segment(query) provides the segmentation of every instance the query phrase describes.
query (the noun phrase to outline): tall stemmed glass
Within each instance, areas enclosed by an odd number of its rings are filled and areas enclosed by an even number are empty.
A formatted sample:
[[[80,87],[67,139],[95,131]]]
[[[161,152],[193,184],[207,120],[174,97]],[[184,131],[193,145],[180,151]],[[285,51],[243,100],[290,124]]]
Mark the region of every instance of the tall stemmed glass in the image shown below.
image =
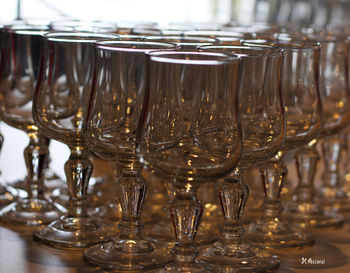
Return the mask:
[[[114,35],[87,33],[51,33],[45,35],[41,42],[42,57],[37,85],[35,90],[33,104],[33,116],[36,123],[41,128],[45,135],[64,143],[69,146],[71,154],[64,167],[68,185],[69,200],[67,206],[69,212],[46,227],[41,227],[34,232],[34,237],[44,243],[55,247],[74,248],[80,248],[109,239],[110,233],[97,219],[87,215],[87,207],[86,194],[90,177],[92,172],[92,164],[88,158],[88,151],[85,143],[84,132],[86,125],[84,121],[87,113],[88,99],[91,91],[94,53],[93,48],[93,41],[104,39],[114,39]]]
[[[218,209],[222,210],[212,200],[217,198],[212,196],[215,191],[215,181],[206,181],[208,182],[200,186],[206,194],[207,200],[200,198],[200,201],[204,201],[204,209],[202,221],[196,236],[196,243],[200,245],[212,243],[217,240],[218,234],[217,229],[212,227],[218,223],[213,219],[219,214]],[[219,44],[219,40],[207,37],[197,37],[193,36],[189,37],[181,36],[151,36],[143,38],[146,41],[176,43],[181,49],[188,50],[194,50],[198,47]],[[167,213],[161,220],[149,225],[146,231],[150,237],[172,244],[174,240],[173,227],[169,213]],[[168,212],[172,201],[175,195],[176,190],[171,181],[164,181],[168,199],[168,204],[163,208]],[[192,76],[188,73],[188,77]],[[184,82],[190,82],[189,80]]]
[[[141,161],[146,166],[152,169],[165,180],[171,180],[176,189],[176,196],[171,207],[171,213],[175,231],[176,241],[173,250],[173,261],[162,270],[166,272],[201,272],[205,268],[200,264],[195,262],[198,252],[194,244],[196,234],[202,213],[202,206],[196,196],[198,186],[210,179],[215,179],[230,172],[235,166],[240,156],[240,128],[238,120],[238,96],[239,68],[238,58],[231,55],[220,53],[189,51],[150,53],[150,87],[141,121],[138,141]]]
[[[244,229],[241,222],[241,218],[248,198],[249,191],[243,177],[246,170],[252,165],[268,160],[276,153],[283,143],[285,132],[285,123],[281,89],[281,78],[283,55],[281,50],[266,49],[243,46],[210,46],[200,48],[206,50],[218,50],[237,54],[242,57],[242,81],[239,94],[240,116],[242,127],[242,138],[243,148],[240,161],[235,170],[227,176],[219,187],[219,195],[222,205],[224,216],[221,238],[201,255],[200,260],[206,263],[210,269],[222,272],[231,272],[231,270],[248,271],[269,270],[275,268],[280,264],[277,257],[255,249],[245,237]]]
[[[316,147],[317,139],[321,130],[323,118],[322,107],[325,104],[314,105],[323,99],[322,98],[319,86],[320,78],[319,74],[320,68],[313,69],[315,74],[313,82],[313,85],[308,86],[306,80],[297,82],[298,77],[302,78],[309,74],[305,72],[299,71],[299,74],[295,74],[297,77],[284,81],[289,81],[291,86],[296,90],[307,87],[311,92],[312,88],[318,88],[319,99],[315,95],[303,98],[303,92],[296,95],[300,97],[293,102],[293,92],[283,91],[292,96],[292,99],[286,98],[285,102],[287,106],[287,138],[286,142],[290,148],[299,148],[295,154],[299,183],[294,194],[294,204],[288,202],[284,208],[285,212],[285,217],[294,224],[303,228],[308,227],[317,227],[338,225],[343,223],[343,217],[335,213],[327,212],[315,202],[314,195],[314,180],[317,163],[319,156]],[[311,46],[318,42],[312,41],[306,41],[302,42],[298,41],[290,42],[290,38],[272,41],[260,40],[246,42],[250,44],[259,44],[267,46],[276,46],[281,47],[288,46],[288,44],[299,43]],[[270,236],[265,236],[265,240],[269,243],[265,245],[276,245],[276,247],[287,246],[289,244],[283,241],[283,235],[279,244],[278,235],[274,235],[275,239]],[[275,185],[280,184],[277,197],[273,197],[276,205],[280,202],[279,193],[283,184],[283,176],[281,181],[275,181]],[[312,58],[320,67],[320,54],[323,50],[317,49]],[[306,66],[305,71],[310,71],[310,66],[314,67],[315,64],[310,63],[307,65],[307,58],[300,57],[300,65],[303,58]],[[294,71],[298,71],[299,67],[292,64],[288,73],[288,75]],[[311,55],[312,49],[304,51]],[[281,207],[278,205],[275,212]],[[307,56],[304,52],[301,56]],[[302,112],[304,117],[301,119]],[[276,158],[277,162],[281,159]],[[284,164],[280,167],[283,168]]]
[[[283,64],[283,72],[282,91],[286,116],[286,136],[284,144],[274,158],[261,167],[261,173],[265,198],[263,206],[263,216],[258,219],[249,226],[249,239],[260,247],[272,247],[276,248],[291,247],[297,247],[311,245],[314,241],[310,234],[300,230],[293,225],[292,221],[288,221],[282,217],[282,205],[280,197],[280,193],[288,170],[284,162],[283,157],[286,152],[305,145],[314,139],[317,135],[321,128],[321,103],[318,85],[319,57],[319,46],[317,43],[298,41],[288,41],[278,40],[269,42],[262,40],[257,40],[254,42],[247,41],[246,43],[264,46],[271,46],[275,48],[279,48],[285,50],[285,56]]]
[[[27,187],[27,198],[21,199],[7,206],[0,211],[0,216],[2,220],[27,225],[37,225],[46,224],[59,217],[62,212],[65,211],[63,207],[44,197],[44,170],[47,166],[48,152],[48,147],[46,139],[39,128],[34,122],[32,115],[32,106],[34,87],[37,80],[40,57],[40,41],[42,36],[48,29],[38,29],[27,27],[28,29],[19,30],[7,29],[3,35],[6,46],[2,51],[4,60],[2,60],[0,96],[2,118],[7,124],[24,131],[28,134],[30,140],[28,145],[24,151],[24,158],[26,163],[27,171],[26,185]]]
[[[142,110],[144,97],[147,99],[149,69],[146,51],[178,48],[175,44],[134,41],[102,41],[95,43],[96,61],[93,90],[90,103],[86,136],[89,148],[100,157],[114,163],[116,168],[121,168],[121,175],[116,182],[115,187],[122,210],[122,218],[119,224],[119,235],[110,242],[92,246],[84,252],[84,257],[91,263],[102,267],[123,270],[142,270],[166,264],[169,260],[169,255],[165,249],[155,245],[152,241],[143,238],[142,234],[143,226],[141,219],[141,211],[146,191],[146,185],[141,175],[142,165],[137,161],[136,148],[136,133]]]
[[[336,210],[350,210],[350,201],[343,187],[343,182],[340,176],[339,169],[342,157],[342,153],[345,148],[344,141],[339,134],[350,122],[350,110],[349,65],[350,60],[349,55],[350,45],[350,41],[345,41],[345,37],[330,35],[324,37],[309,37],[319,39],[321,46],[321,61],[320,88],[322,99],[324,103],[323,109],[324,123],[320,137],[323,138],[321,143],[324,165],[324,172],[322,178],[323,182],[317,194],[317,201],[323,206],[329,209]]]
[[[297,165],[299,182],[294,195],[294,200],[286,206],[286,216],[294,222],[302,227],[320,227],[341,225],[344,220],[342,216],[332,211],[328,211],[315,200],[314,178],[316,171],[316,167],[319,156],[316,146],[320,138],[333,135],[346,126],[349,122],[349,104],[348,61],[347,47],[344,41],[333,36],[315,37],[319,42],[321,47],[320,54],[320,71],[319,76],[320,88],[320,92],[322,103],[322,110],[323,124],[319,135],[305,147],[298,150],[295,156]],[[337,161],[341,149],[342,141],[333,136],[333,139],[324,143],[323,150],[329,152],[327,158],[325,169],[327,175],[327,183],[330,190],[327,202],[333,209],[341,207],[339,203],[336,206],[336,196],[341,197],[345,205],[350,203],[346,199],[344,191],[339,189],[340,183],[337,171]],[[332,186],[336,189],[332,191]],[[331,191],[334,195],[332,199]],[[331,170],[327,172],[330,166]],[[332,147],[333,149],[327,150]]]

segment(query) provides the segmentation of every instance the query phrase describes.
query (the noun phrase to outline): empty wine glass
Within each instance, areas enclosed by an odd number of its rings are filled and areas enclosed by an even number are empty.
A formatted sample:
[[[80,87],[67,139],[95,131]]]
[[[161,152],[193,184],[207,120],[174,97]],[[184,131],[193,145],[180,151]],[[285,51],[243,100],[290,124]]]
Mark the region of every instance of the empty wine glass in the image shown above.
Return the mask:
[[[32,106],[34,87],[37,80],[40,57],[40,41],[43,34],[47,32],[47,28],[42,28],[38,29],[27,26],[27,29],[7,28],[3,34],[4,42],[5,45],[2,51],[3,60],[2,65],[0,97],[2,118],[7,124],[24,131],[28,134],[30,140],[28,145],[24,151],[24,158],[26,163],[27,171],[26,185],[27,191],[27,198],[21,199],[7,206],[0,211],[1,219],[7,221],[28,225],[37,225],[46,224],[57,218],[65,209],[44,196],[45,191],[44,182],[44,170],[47,166],[48,154],[48,144],[45,137],[40,129],[34,122],[32,115]]]
[[[95,217],[88,217],[86,195],[90,176],[92,172],[92,164],[88,158],[88,151],[85,144],[84,131],[86,125],[84,121],[86,117],[88,104],[88,98],[91,91],[94,53],[93,48],[93,41],[104,39],[114,39],[114,35],[90,33],[51,33],[45,35],[41,42],[42,57],[33,102],[33,116],[36,123],[42,130],[44,134],[65,144],[70,148],[71,154],[64,167],[68,185],[69,200],[67,204],[68,212],[58,220],[45,227],[38,228],[34,233],[34,238],[44,243],[55,247],[72,248],[81,248],[110,238],[112,232]]]
[[[150,88],[147,94],[138,137],[141,162],[148,168],[154,170],[156,175],[172,182],[176,189],[176,195],[171,205],[171,213],[175,232],[176,240],[173,250],[173,261],[161,271],[168,272],[200,272],[205,269],[201,264],[194,262],[199,253],[194,244],[196,234],[203,209],[196,196],[196,192],[199,186],[210,179],[215,179],[230,172],[235,166],[240,156],[240,129],[238,119],[238,103],[237,99],[239,78],[239,59],[235,56],[222,53],[189,51],[164,52],[150,53]]]
[[[332,211],[328,211],[315,200],[314,178],[315,176],[317,163],[319,156],[316,146],[320,138],[328,137],[330,141],[324,142],[323,148],[324,152],[329,151],[325,165],[326,177],[326,185],[325,189],[329,188],[329,195],[325,194],[322,199],[333,209],[343,206],[349,207],[349,203],[343,190],[340,190],[340,183],[337,171],[337,161],[339,158],[340,147],[343,141],[331,136],[344,128],[349,122],[349,109],[345,106],[349,103],[348,70],[348,58],[347,47],[343,39],[332,36],[310,36],[319,42],[321,47],[320,52],[319,86],[322,103],[322,113],[323,123],[319,135],[306,146],[298,150],[295,156],[296,159],[299,182],[294,195],[293,201],[286,206],[286,216],[301,227],[314,227],[335,226],[340,225],[344,222],[344,218],[340,215]],[[339,202],[335,202],[336,198],[341,196]]]
[[[141,175],[142,165],[137,161],[136,148],[136,133],[140,117],[142,112],[143,100],[147,98],[149,68],[146,52],[156,50],[177,48],[176,44],[135,41],[102,41],[95,43],[96,57],[96,66],[93,89],[90,103],[86,136],[89,148],[100,157],[113,163],[116,168],[121,168],[121,174],[116,183],[116,192],[122,208],[122,218],[118,226],[119,230],[119,235],[109,242],[96,245],[85,250],[84,257],[89,262],[102,267],[123,270],[143,270],[166,264],[169,260],[169,256],[165,248],[159,246],[150,240],[144,239],[142,235],[143,225],[141,218],[141,211],[146,191],[146,186]]]
[[[321,126],[321,104],[318,86],[319,56],[319,45],[316,43],[299,41],[277,40],[273,41],[258,40],[245,43],[263,46],[269,46],[285,50],[285,57],[283,62],[282,91],[286,116],[286,135],[284,144],[274,158],[261,167],[261,173],[265,198],[263,206],[263,216],[258,219],[249,226],[249,238],[256,246],[269,248],[298,247],[310,245],[314,242],[311,234],[301,230],[294,226],[292,221],[286,220],[281,214],[283,209],[280,197],[280,193],[285,181],[284,180],[288,171],[283,158],[286,152],[305,145],[314,139],[320,130]]]
[[[224,222],[219,240],[210,247],[200,256],[200,260],[207,264],[210,269],[220,272],[245,271],[264,271],[276,268],[279,264],[279,259],[275,256],[256,249],[245,237],[244,229],[241,222],[241,218],[248,198],[249,191],[243,177],[246,170],[251,166],[270,159],[276,153],[283,143],[285,132],[285,123],[281,89],[281,78],[283,55],[283,51],[245,46],[207,46],[199,49],[222,51],[236,54],[242,58],[242,81],[239,92],[240,117],[242,129],[242,140],[243,146],[241,158],[235,170],[226,177],[219,187],[219,195],[224,215]]]
[[[344,190],[342,180],[340,176],[339,169],[345,144],[339,133],[350,124],[350,108],[349,67],[350,41],[345,41],[345,37],[332,35],[330,34],[325,37],[315,37],[311,36],[311,38],[317,38],[321,45],[321,56],[320,91],[323,102],[323,112],[324,124],[320,136],[322,139],[321,144],[324,166],[324,170],[322,178],[322,184],[318,190],[317,195],[317,201],[323,206],[329,209],[336,210],[350,210],[350,200]]]

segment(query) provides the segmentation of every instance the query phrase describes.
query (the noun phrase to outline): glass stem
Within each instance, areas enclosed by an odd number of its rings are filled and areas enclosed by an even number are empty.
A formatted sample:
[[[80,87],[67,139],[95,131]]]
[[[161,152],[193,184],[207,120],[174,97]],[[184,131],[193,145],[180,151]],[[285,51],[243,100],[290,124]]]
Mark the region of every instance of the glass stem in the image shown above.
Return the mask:
[[[68,209],[68,217],[78,218],[87,217],[87,199],[86,199],[89,180],[92,174],[93,166],[87,155],[87,153],[82,147],[76,147],[71,149],[71,154],[67,162],[65,163],[64,168],[67,180],[68,186],[69,200],[67,205]]]
[[[222,206],[224,217],[224,221],[222,229],[222,236],[219,241],[214,244],[215,250],[221,253],[221,255],[235,256],[236,253],[243,251],[250,249],[242,236],[244,229],[242,225],[242,217],[249,194],[249,190],[244,181],[243,175],[246,169],[239,166],[237,166],[234,172],[225,178],[223,183],[219,187],[219,195]]]
[[[28,189],[27,190],[29,199],[43,199],[44,187],[44,170],[47,163],[46,163],[48,156],[48,148],[45,141],[44,137],[40,136],[38,132],[31,132],[28,134],[30,139],[28,145],[24,151],[24,156],[27,172]]]
[[[288,170],[282,159],[283,155],[282,152],[280,152],[275,156],[268,162],[260,170],[265,197],[263,206],[265,219],[275,221],[275,219],[279,219],[281,217],[282,207],[280,196],[281,190],[288,172]]]
[[[305,203],[314,204],[314,181],[316,170],[317,164],[320,158],[319,154],[316,148],[317,141],[315,140],[298,150],[295,154],[296,166],[297,168],[298,184],[295,191],[296,202],[300,203]]]
[[[195,238],[203,211],[203,208],[196,195],[196,193],[198,186],[193,183],[188,187],[181,187],[180,185],[176,185],[176,194],[170,209],[174,227],[176,239],[173,251],[174,257],[174,263],[184,264],[193,264],[198,255],[198,251],[195,245]]]
[[[335,137],[327,138],[322,141],[322,151],[324,163],[325,169],[324,167],[323,180],[323,190],[329,191],[332,195],[332,191],[336,195],[340,194],[341,188],[341,182],[339,172],[339,168],[341,159],[342,151],[344,147],[343,140],[336,136]],[[330,197],[335,197],[334,195]]]
[[[141,233],[143,229],[143,225],[141,221],[141,211],[145,196],[146,192],[146,186],[143,179],[141,175],[141,170],[132,168],[123,168],[121,175],[118,180],[116,184],[116,191],[121,204],[122,214],[122,218],[118,226],[120,231],[120,236],[119,234],[118,240],[139,240],[142,238]]]

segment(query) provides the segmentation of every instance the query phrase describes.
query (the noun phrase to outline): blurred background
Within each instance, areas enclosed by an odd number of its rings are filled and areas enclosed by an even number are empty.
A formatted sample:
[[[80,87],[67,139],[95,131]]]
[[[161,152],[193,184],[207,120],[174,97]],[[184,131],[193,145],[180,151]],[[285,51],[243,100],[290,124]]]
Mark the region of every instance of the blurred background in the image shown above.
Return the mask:
[[[126,21],[153,21],[162,24],[174,22],[207,22],[226,23],[230,21],[245,25],[257,22],[265,22],[277,24],[293,24],[323,26],[327,24],[348,24],[350,20],[349,12],[350,8],[350,0],[178,0],[174,1],[166,0],[85,0],[1,0],[0,20],[7,21],[16,18],[38,18],[52,20],[68,18],[90,20],[105,20],[117,22]]]
[[[163,25],[182,22],[205,23],[214,23],[236,25],[250,25],[256,23],[263,23],[276,24],[284,26],[291,25],[302,26],[323,27],[327,25],[350,26],[350,0],[179,0],[173,1],[165,0],[60,0],[1,0],[0,23],[5,23],[17,19],[35,19],[49,21],[74,19],[87,20],[98,20],[115,22],[122,25],[132,22],[154,22]],[[28,138],[25,133],[1,123],[0,128],[5,138],[3,149],[0,154],[0,169],[5,177],[21,174],[26,175],[25,166],[22,154],[28,142]],[[69,154],[69,149],[64,145],[52,140],[50,147],[52,161],[51,166],[60,176],[64,178],[63,165]]]

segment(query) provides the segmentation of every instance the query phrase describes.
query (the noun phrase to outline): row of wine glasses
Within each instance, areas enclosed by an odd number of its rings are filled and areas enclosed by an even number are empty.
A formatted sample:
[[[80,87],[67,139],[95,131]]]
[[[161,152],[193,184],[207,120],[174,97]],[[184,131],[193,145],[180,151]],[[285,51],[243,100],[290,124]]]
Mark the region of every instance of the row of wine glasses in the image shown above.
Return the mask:
[[[270,270],[279,266],[279,259],[264,248],[288,248],[312,245],[314,241],[312,235],[300,229],[308,226],[340,225],[345,220],[333,210],[325,210],[313,197],[313,179],[318,155],[314,147],[320,136],[325,138],[323,146],[326,155],[340,151],[338,138],[328,139],[345,128],[349,120],[348,95],[348,45],[344,37],[310,34],[296,37],[295,33],[267,39],[253,39],[251,34],[240,34],[245,40],[213,38],[213,32],[206,37],[149,37],[87,32],[49,32],[49,28],[7,26],[1,30],[0,96],[3,121],[28,133],[30,141],[24,153],[28,171],[28,197],[18,199],[0,211],[0,221],[37,226],[33,237],[46,245],[67,249],[86,248],[83,255],[87,261],[103,268],[123,270],[144,270],[162,266],[162,272],[196,272],[215,271],[222,272]],[[175,242],[167,244],[144,235],[141,211],[147,188],[143,176],[143,170],[173,186],[170,212],[175,232]],[[121,172],[114,185],[122,213],[118,227],[88,213],[87,192],[93,164],[89,160],[90,152],[110,162]],[[223,212],[223,227],[217,241],[200,251],[195,243],[204,208],[197,196],[198,187],[209,187],[208,181],[216,181]],[[66,173],[68,202],[64,207],[45,195],[44,182],[48,159],[47,138],[55,139],[69,146],[71,154],[64,167]],[[261,170],[265,195],[263,216],[248,226],[247,235],[241,222],[249,191],[243,177],[248,167],[256,164]],[[284,152],[299,148],[297,155],[299,181],[294,200],[285,206],[286,213],[281,215],[282,209],[280,194],[287,172],[283,159]],[[331,166],[326,172],[325,179],[333,190],[339,185],[338,171]],[[337,155],[328,156],[336,161]],[[299,225],[295,227],[290,220]]]

